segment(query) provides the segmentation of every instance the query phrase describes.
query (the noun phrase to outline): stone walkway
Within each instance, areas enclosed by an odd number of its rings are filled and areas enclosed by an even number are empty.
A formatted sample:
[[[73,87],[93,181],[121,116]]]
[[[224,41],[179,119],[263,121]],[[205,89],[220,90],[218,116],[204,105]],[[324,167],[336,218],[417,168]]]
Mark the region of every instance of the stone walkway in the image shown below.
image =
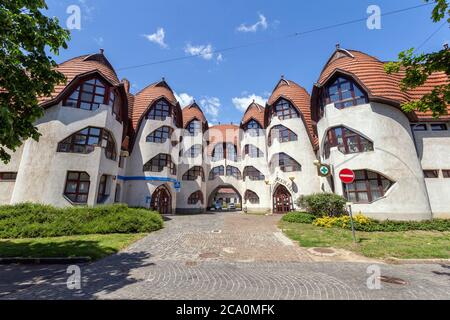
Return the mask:
[[[332,258],[317,257],[286,238],[276,227],[279,216],[258,216],[229,213],[219,213],[194,216],[176,216],[167,221],[164,229],[151,234],[121,253],[91,264],[81,265],[82,281],[82,290],[68,290],[66,283],[67,279],[66,266],[0,266],[0,299],[199,299],[405,299],[450,299],[450,266],[433,264],[423,265],[387,265],[344,253]],[[405,285],[382,283],[379,289],[371,290],[367,287],[368,267],[375,264],[381,269],[381,275],[400,278],[406,281]]]

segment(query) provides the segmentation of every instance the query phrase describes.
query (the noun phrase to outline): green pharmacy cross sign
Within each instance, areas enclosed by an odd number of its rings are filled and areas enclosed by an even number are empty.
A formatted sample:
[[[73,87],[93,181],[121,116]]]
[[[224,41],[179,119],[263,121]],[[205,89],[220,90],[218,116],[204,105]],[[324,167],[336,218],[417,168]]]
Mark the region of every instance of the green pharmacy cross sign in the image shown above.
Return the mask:
[[[319,168],[318,166],[319,175],[322,177],[328,177],[330,174],[331,173],[330,166],[325,164],[320,164]]]

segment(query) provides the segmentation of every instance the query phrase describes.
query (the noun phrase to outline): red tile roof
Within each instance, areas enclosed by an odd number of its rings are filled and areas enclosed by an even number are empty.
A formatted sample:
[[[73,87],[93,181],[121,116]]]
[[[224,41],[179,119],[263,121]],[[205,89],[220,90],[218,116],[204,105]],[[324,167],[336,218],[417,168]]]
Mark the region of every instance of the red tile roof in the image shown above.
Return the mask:
[[[265,108],[254,101],[249,105],[249,106],[245,112],[242,119],[241,124],[244,125],[252,119],[256,121],[260,124],[262,128],[265,128],[264,116],[265,112]]]
[[[302,87],[293,81],[282,78],[278,83],[268,101],[268,106],[273,106],[280,98],[284,98],[290,101],[299,112],[304,121],[308,133],[312,144],[315,148],[317,146],[315,144],[316,138],[314,131],[311,117],[310,96],[308,92]],[[270,108],[266,108],[267,111]],[[266,117],[268,118],[268,113]]]
[[[185,127],[194,119],[196,119],[200,121],[204,124],[208,123],[207,122],[203,112],[196,102],[193,102],[193,103],[187,106],[182,110],[183,120],[183,128],[187,128]]]
[[[179,105],[172,90],[163,79],[162,81],[152,84],[148,86],[135,95],[134,100],[131,117],[132,124],[134,129],[136,130],[139,123],[143,117],[150,106],[155,102],[161,98],[165,98],[173,107],[179,108]]]
[[[404,73],[393,74],[389,75],[384,70],[385,63],[372,56],[359,51],[351,50],[346,50],[338,48],[329,60],[322,71],[318,82],[319,86],[325,84],[336,71],[339,71],[353,76],[368,90],[369,98],[376,99],[384,99],[390,101],[399,105],[403,103],[420,99],[424,94],[428,93],[437,85],[448,83],[448,79],[445,73],[438,73],[432,74],[424,85],[415,89],[404,92],[401,91],[399,85]],[[425,113],[415,112],[414,115],[420,119],[431,119],[431,113]],[[444,117],[450,119],[450,116]],[[450,112],[450,105],[448,109]]]
[[[112,66],[103,54],[104,53],[96,53],[98,54],[85,55],[74,58],[60,64],[57,68],[57,70],[66,76],[66,82],[62,84],[55,86],[54,92],[52,93],[51,97],[40,97],[39,102],[46,105],[52,103],[60,98],[61,93],[67,88],[69,84],[78,77],[95,72],[99,73],[114,86],[121,84]]]

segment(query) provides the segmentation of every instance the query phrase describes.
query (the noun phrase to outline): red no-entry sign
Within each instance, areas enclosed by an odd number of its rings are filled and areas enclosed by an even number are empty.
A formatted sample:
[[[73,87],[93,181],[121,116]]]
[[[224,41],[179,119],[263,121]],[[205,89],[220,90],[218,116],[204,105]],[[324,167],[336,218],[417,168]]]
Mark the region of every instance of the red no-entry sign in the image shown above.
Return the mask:
[[[345,184],[350,184],[354,182],[355,178],[355,174],[351,169],[345,168],[340,171],[339,176],[340,180]]]

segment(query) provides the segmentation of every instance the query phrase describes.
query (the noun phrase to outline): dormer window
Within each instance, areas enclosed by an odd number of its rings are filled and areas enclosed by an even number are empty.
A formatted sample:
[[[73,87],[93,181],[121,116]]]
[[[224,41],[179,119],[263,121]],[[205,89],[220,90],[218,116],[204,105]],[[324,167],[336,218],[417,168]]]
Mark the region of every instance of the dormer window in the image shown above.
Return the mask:
[[[277,117],[281,120],[290,119],[299,117],[299,114],[295,107],[288,101],[284,99],[280,99],[275,105],[271,107],[270,112],[270,118]]]
[[[82,82],[77,88],[64,102],[65,106],[87,110],[95,110],[99,108],[101,104],[109,105],[113,106],[116,96],[113,88],[110,88],[106,85],[100,80],[95,78]]]
[[[368,103],[368,99],[367,96],[355,82],[349,79],[342,77],[338,77],[331,85],[326,86],[321,100],[322,107],[329,104],[334,103],[335,107],[339,109],[355,106],[363,104]]]
[[[252,119],[246,124],[244,130],[252,137],[254,137],[262,135],[262,128],[260,124],[256,121]]]
[[[164,100],[160,100],[153,106],[148,114],[147,119],[164,121],[167,117],[170,117],[171,112],[171,109],[168,103]]]
[[[189,135],[194,136],[198,135],[197,134],[202,132],[202,125],[201,121],[194,119],[187,125],[186,129],[189,133]]]

